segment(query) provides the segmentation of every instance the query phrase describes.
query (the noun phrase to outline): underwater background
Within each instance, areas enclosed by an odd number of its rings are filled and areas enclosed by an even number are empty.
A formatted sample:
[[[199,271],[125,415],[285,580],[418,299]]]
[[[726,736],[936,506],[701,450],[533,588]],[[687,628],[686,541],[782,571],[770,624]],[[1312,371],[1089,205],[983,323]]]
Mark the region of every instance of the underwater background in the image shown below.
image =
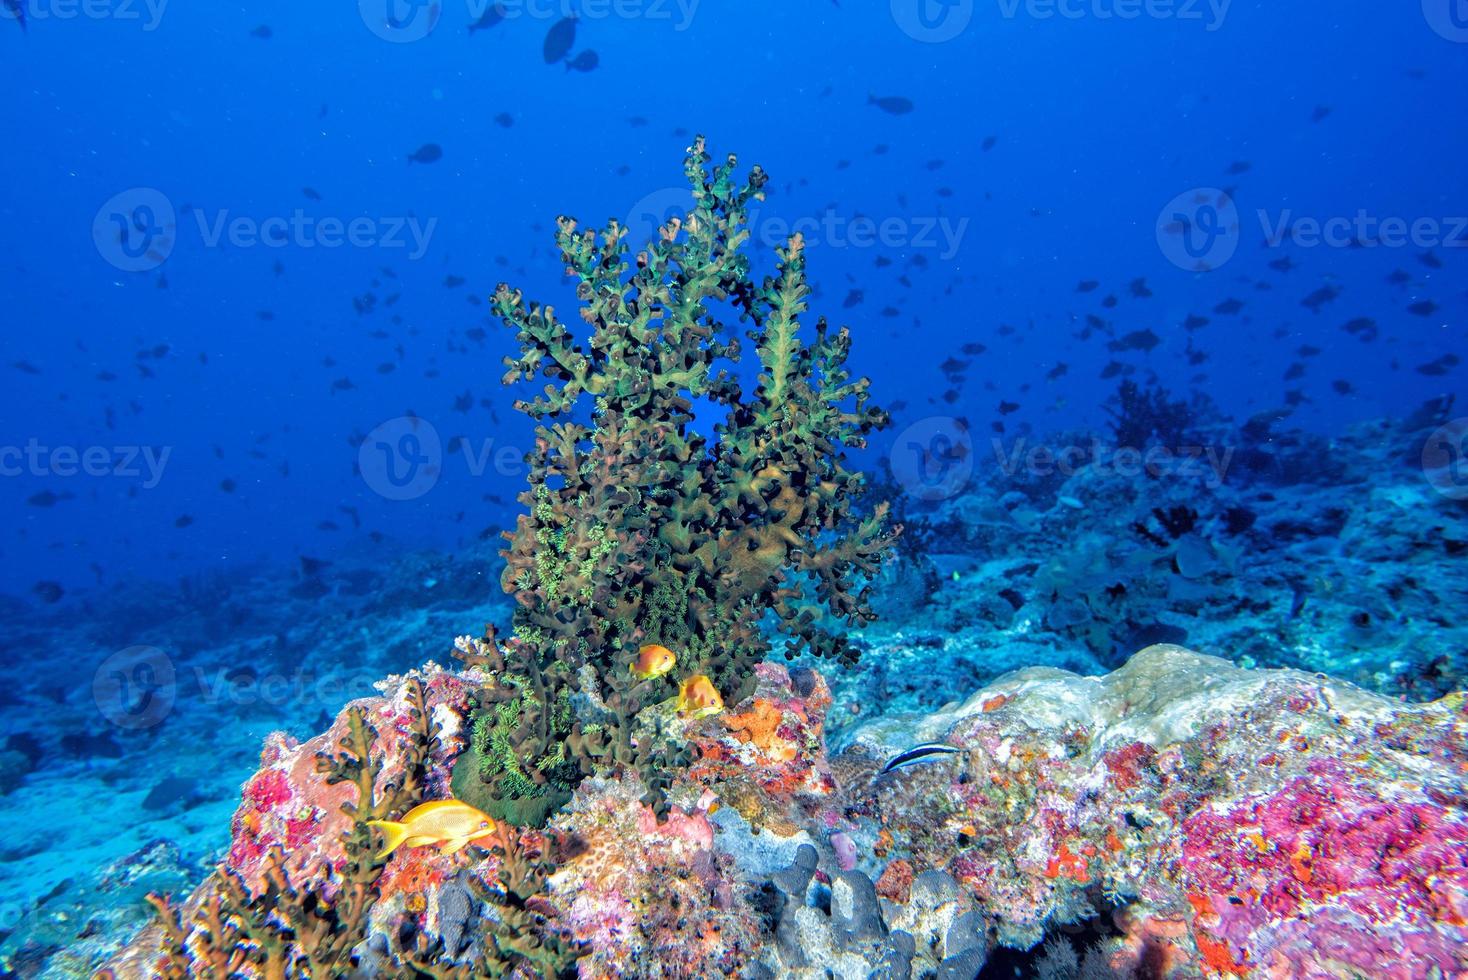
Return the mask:
[[[1040,664],[1101,675],[1152,642],[1173,642],[1247,666],[1298,667],[1416,703],[1462,689],[1468,666],[1468,446],[1461,358],[1468,338],[1468,134],[1460,107],[1468,82],[1468,11],[1461,0],[1376,4],[970,0],[372,2],[327,5],[4,0],[0,44],[11,81],[0,122],[11,135],[0,207],[0,297],[6,346],[0,389],[0,605],[4,618],[0,727],[0,947],[9,976],[87,975],[147,920],[142,892],[191,889],[229,844],[228,823],[267,732],[311,736],[384,675],[447,659],[454,637],[509,618],[499,537],[520,512],[533,427],[511,404],[540,386],[500,384],[515,338],[488,306],[502,280],[577,318],[554,240],[555,216],[622,221],[639,244],[691,202],[679,165],[696,134],[772,177],[751,215],[753,264],[766,275],[790,233],[803,234],[814,312],[852,329],[852,363],[893,421],[852,456],[905,527],[896,562],[875,583],[879,622],[855,632],[863,663],[828,680],[837,700],[826,734],[837,745],[849,725],[962,700],[1008,670]]]

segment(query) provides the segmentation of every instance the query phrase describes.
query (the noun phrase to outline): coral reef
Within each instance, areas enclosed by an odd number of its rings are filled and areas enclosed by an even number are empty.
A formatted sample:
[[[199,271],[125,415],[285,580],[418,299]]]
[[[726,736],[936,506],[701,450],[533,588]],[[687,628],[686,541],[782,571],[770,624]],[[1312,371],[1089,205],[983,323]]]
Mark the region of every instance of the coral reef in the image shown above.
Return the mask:
[[[795,236],[780,251],[776,273],[757,283],[746,254],[748,204],[762,198],[767,176],[756,166],[741,181],[733,155],[713,168],[700,136],[685,160],[693,205],[630,260],[625,228],[613,220],[599,233],[562,217],[556,242],[591,334],[581,343],[550,306],[527,304],[519,291],[500,285],[492,308],[519,337],[521,356],[507,359],[506,383],[550,378],[542,393],[516,406],[538,422],[523,512],[509,538],[502,584],[516,602],[513,639],[500,651],[475,652],[497,674],[475,726],[479,773],[489,792],[458,787],[492,814],[527,814],[524,799],[538,799],[544,814],[581,778],[618,766],[636,767],[652,790],[673,761],[633,734],[640,712],[672,694],[680,677],[708,674],[717,690],[737,700],[753,685],[753,667],[772,649],[761,621],[772,614],[792,656],[803,651],[851,664],[856,650],[828,624],[860,625],[873,619],[867,584],[895,537],[880,503],[865,515],[856,508],[864,480],[844,459],[888,419],[869,402],[868,382],[848,374],[849,334],[817,321],[807,341],[801,323],[809,295],[802,238]],[[746,395],[733,372],[741,352],[720,310],[748,322],[761,370],[754,390]],[[659,643],[679,652],[678,673],[663,679],[634,677],[629,668],[643,643]],[[723,409],[712,438],[694,415],[698,402]]]
[[[497,841],[450,856],[433,849],[401,848],[380,872],[366,932],[353,953],[364,969],[382,975],[494,975],[671,976],[974,976],[988,962],[1026,963],[1042,976],[1455,976],[1468,969],[1468,791],[1468,702],[1458,694],[1427,705],[1404,705],[1324,677],[1290,670],[1247,670],[1173,646],[1156,646],[1105,677],[1084,677],[1047,667],[1021,670],[934,715],[887,718],[861,726],[844,752],[828,757],[823,736],[829,689],[813,671],[761,665],[755,692],[724,715],[671,723],[699,757],[670,782],[666,818],[647,805],[636,772],[587,778],[544,831],[502,829]],[[329,743],[327,736],[298,747],[273,739],[241,805],[232,853],[250,854],[263,840],[246,815],[261,812],[267,838],[309,800],[340,802],[341,789],[305,761]],[[423,674],[425,701],[442,742],[425,768],[426,785],[440,791],[466,734],[478,669]],[[309,856],[289,881],[296,891],[326,896],[344,877],[346,814],[312,822],[294,849]],[[174,926],[232,901],[213,880],[109,966],[117,978],[151,976],[162,952],[188,942]],[[395,761],[419,738],[406,710],[413,678],[387,682],[382,699],[355,707],[385,724],[372,756]],[[963,751],[878,777],[883,761],[916,742],[938,739]],[[235,888],[271,875],[280,861],[267,855],[244,866]],[[1081,958],[1069,937],[1080,928],[1093,938]],[[238,974],[264,977],[257,963]]]

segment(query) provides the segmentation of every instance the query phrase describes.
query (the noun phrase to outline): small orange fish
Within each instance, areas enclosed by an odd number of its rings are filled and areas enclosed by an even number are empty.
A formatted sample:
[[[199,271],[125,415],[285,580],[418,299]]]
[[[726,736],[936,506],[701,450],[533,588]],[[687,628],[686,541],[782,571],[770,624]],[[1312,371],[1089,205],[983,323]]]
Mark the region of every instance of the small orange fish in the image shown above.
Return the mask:
[[[468,844],[494,832],[495,824],[492,818],[466,803],[453,799],[445,799],[423,803],[409,811],[400,821],[367,821],[368,825],[384,834],[384,849],[377,855],[378,859],[385,858],[400,846],[412,847],[438,845],[444,854],[453,854]]]
[[[701,718],[718,713],[724,707],[722,698],[707,675],[697,674],[686,679],[681,683],[677,706],[678,714]]]
[[[676,655],[666,647],[655,644],[648,644],[641,647],[637,657],[631,666],[631,672],[635,677],[644,680],[660,677],[672,670],[676,664]]]

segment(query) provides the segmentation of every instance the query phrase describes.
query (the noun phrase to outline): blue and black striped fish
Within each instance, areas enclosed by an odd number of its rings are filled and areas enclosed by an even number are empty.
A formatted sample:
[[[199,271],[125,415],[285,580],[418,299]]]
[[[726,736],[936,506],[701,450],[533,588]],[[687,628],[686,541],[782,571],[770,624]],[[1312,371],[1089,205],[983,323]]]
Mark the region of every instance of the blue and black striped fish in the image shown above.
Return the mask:
[[[945,755],[961,754],[965,750],[945,743],[923,743],[907,750],[890,759],[878,774],[879,778],[899,768],[935,760]]]

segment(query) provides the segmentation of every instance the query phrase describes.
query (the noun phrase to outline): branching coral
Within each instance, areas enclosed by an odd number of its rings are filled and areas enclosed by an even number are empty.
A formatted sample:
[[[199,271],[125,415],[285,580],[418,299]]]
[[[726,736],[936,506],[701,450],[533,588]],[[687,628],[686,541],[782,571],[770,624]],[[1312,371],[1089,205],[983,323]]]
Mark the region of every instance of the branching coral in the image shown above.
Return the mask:
[[[694,207],[660,228],[657,240],[630,260],[626,229],[614,220],[598,233],[559,218],[557,243],[591,334],[580,342],[549,306],[527,304],[519,291],[500,285],[493,307],[520,339],[521,356],[507,359],[506,383],[549,378],[541,394],[516,406],[538,421],[525,508],[509,539],[502,585],[516,599],[515,638],[502,652],[507,665],[483,707],[480,770],[498,800],[545,796],[556,782],[618,764],[637,767],[651,786],[669,761],[633,732],[641,709],[669,697],[679,676],[708,673],[726,698],[743,696],[753,685],[752,667],[771,651],[762,628],[768,618],[786,638],[786,650],[855,662],[855,649],[821,619],[855,625],[872,620],[867,585],[896,537],[884,503],[858,513],[864,478],[846,467],[845,455],[888,419],[869,403],[868,381],[846,370],[851,336],[818,320],[807,339],[801,330],[808,297],[803,240],[797,235],[779,250],[776,274],[756,283],[746,254],[748,205],[762,198],[767,175],[757,166],[740,182],[734,157],[713,168],[700,137],[685,160]],[[679,672],[662,679],[638,680],[627,669],[644,641],[679,650]],[[741,352],[725,316],[749,323],[761,371],[749,394],[732,372]],[[711,430],[695,427],[695,404],[721,406],[725,418]]]
[[[342,975],[349,970],[351,952],[366,936],[369,912],[377,898],[376,882],[383,868],[368,821],[398,817],[422,798],[424,770],[437,743],[421,683],[412,678],[405,684],[410,729],[405,738],[402,773],[378,786],[384,763],[372,753],[379,736],[360,706],[347,709],[347,729],[339,741],[339,752],[317,756],[317,768],[330,784],[349,782],[358,787],[356,802],[344,802],[342,810],[353,822],[340,843],[345,856],[339,870],[329,863],[312,876],[309,888],[299,888],[290,881],[283,850],[274,846],[265,858],[257,887],[226,866],[217,873],[189,918],[162,896],[148,897],[158,912],[164,936],[157,972],[164,977],[260,975],[268,980],[290,976],[318,978]]]

